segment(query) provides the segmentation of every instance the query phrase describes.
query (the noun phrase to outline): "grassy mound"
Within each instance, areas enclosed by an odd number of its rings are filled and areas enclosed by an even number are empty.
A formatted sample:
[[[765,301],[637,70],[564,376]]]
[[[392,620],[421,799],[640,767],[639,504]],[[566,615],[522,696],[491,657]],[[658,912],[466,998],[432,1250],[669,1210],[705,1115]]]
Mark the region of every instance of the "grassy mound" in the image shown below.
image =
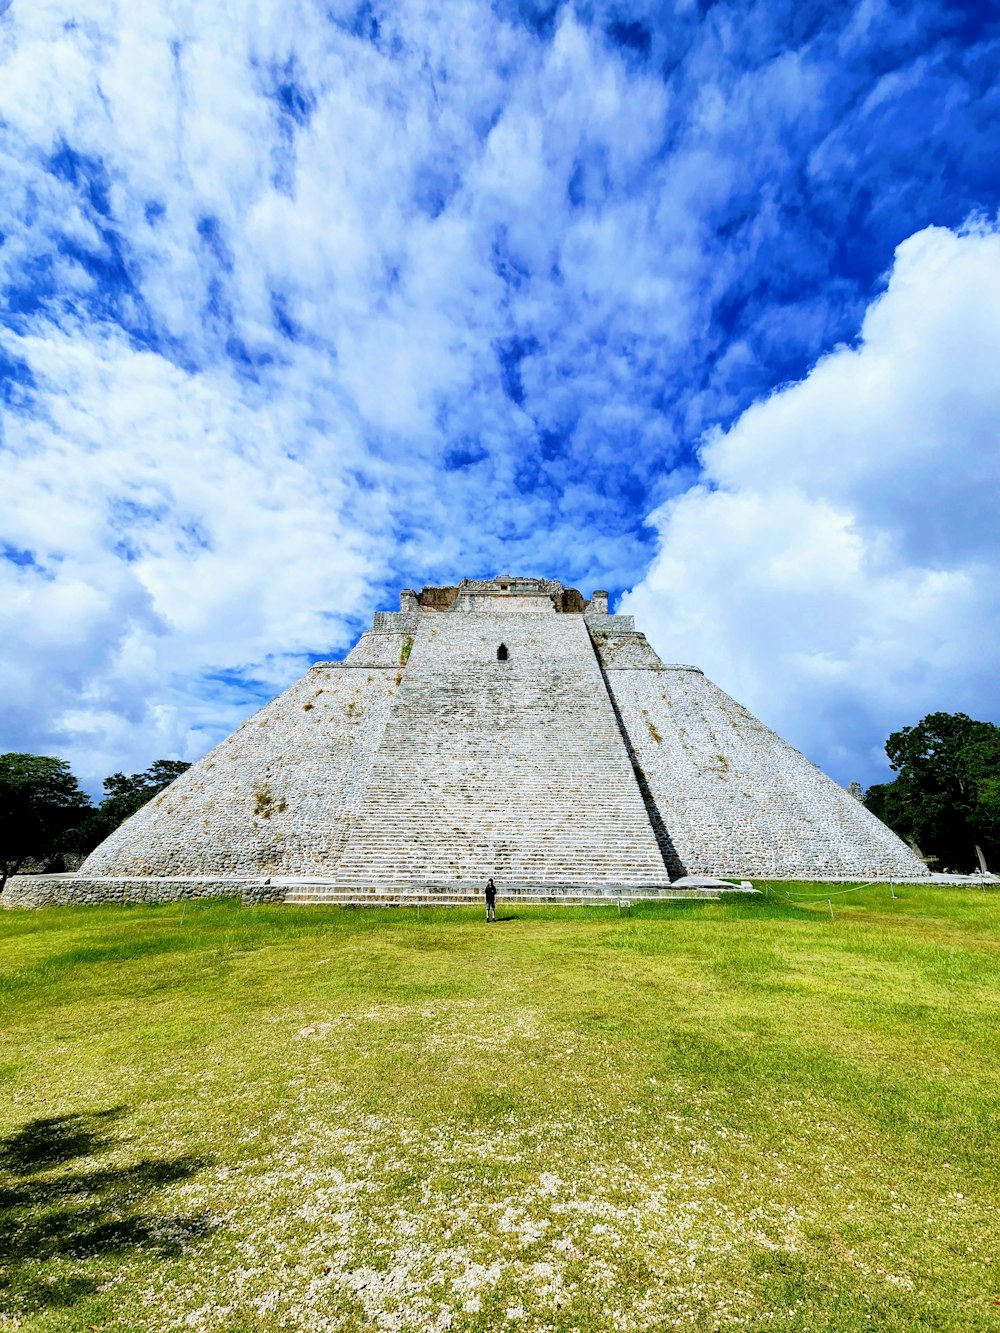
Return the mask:
[[[468,910],[241,909],[235,902],[0,913],[0,1329],[400,1329],[983,1329],[1000,1327],[997,1146],[1000,895],[983,891],[883,886],[842,893],[787,885],[752,903],[641,905],[628,918],[612,908],[504,910],[490,927]]]

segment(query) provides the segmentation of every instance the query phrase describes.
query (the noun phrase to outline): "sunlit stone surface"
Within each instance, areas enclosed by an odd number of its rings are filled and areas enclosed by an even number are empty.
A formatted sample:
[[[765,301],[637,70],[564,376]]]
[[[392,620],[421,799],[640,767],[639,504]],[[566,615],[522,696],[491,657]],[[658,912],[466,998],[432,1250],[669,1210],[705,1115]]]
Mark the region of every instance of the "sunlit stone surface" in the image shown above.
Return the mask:
[[[777,877],[836,875],[913,877],[925,871],[911,851],[860,804],[692,667],[663,664],[628,616],[609,616],[604,592],[587,599],[554,581],[505,576],[401,594],[400,612],[381,612],[344,662],[318,664],[132,818],[89,856],[80,876],[306,877],[324,881],[308,897],[433,885],[443,891],[479,885],[491,873],[505,885],[638,893],[660,889],[684,874]]]

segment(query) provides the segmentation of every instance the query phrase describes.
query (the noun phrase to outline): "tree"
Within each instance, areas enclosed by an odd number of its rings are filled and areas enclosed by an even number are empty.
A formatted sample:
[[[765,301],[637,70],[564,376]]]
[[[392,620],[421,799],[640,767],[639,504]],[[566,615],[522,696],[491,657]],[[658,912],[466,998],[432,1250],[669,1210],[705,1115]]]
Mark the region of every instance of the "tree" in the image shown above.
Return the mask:
[[[12,752],[0,755],[0,891],[10,875],[15,873],[31,856],[45,861],[52,856],[63,833],[91,803],[80,789],[66,762],[57,758]]]
[[[156,761],[144,772],[127,775],[117,772],[103,780],[104,796],[99,805],[67,833],[64,842],[66,848],[81,852],[91,850],[107,837],[128,818],[190,767],[187,762],[161,759]]]
[[[942,865],[970,869],[976,862],[978,848],[995,864],[1000,856],[1000,726],[972,719],[964,714],[931,713],[914,726],[892,733],[885,744],[891,767],[898,775],[892,782],[871,787],[865,797],[866,806],[893,830],[935,858]]]
[[[154,762],[147,771],[127,776],[121,773],[111,774],[103,783],[105,795],[98,808],[116,827],[140,808],[189,768],[190,764],[180,761],[160,759]]]

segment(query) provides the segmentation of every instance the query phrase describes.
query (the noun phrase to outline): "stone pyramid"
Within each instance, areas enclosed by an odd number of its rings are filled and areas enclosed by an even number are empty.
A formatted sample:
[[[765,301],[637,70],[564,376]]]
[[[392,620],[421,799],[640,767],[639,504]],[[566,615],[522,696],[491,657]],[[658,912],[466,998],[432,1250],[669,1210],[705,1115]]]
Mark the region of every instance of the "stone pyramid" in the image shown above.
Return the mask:
[[[628,616],[609,616],[605,592],[589,600],[555,581],[505,576],[402,593],[400,612],[381,612],[344,662],[320,662],[128,821],[90,855],[80,874],[87,877],[310,877],[335,892],[479,886],[491,873],[504,886],[655,892],[684,875],[790,878],[817,876],[911,877],[927,873],[912,851],[853,798],[691,666],[664,665]]]

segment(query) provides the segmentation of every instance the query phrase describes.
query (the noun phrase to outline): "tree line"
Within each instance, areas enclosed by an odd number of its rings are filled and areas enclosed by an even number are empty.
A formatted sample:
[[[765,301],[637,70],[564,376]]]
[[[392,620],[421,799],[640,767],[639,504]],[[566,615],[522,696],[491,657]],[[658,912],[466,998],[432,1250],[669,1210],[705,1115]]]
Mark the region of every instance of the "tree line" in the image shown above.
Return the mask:
[[[115,773],[103,780],[104,795],[96,807],[81,789],[67,762],[57,758],[23,753],[0,754],[0,890],[10,876],[29,863],[33,868],[63,869],[63,857],[85,855],[114,831],[120,824],[191,766],[185,762],[166,759],[157,760],[146,771],[129,775]]]
[[[867,808],[918,851],[934,870],[966,871],[1000,867],[1000,726],[975,720],[963,713],[950,714],[937,711],[889,736],[885,749],[896,777],[890,782],[871,786],[863,797]]]

